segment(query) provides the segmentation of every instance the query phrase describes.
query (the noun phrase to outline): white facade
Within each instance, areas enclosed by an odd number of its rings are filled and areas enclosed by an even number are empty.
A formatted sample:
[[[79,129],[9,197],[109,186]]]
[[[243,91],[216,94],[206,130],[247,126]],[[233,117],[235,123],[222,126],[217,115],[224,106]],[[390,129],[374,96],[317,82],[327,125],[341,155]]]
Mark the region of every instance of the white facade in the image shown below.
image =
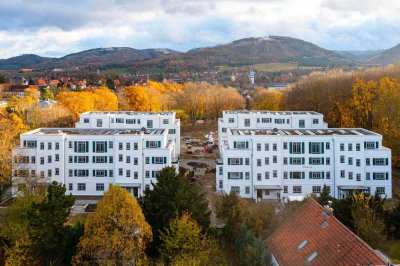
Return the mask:
[[[176,112],[146,112],[124,111],[117,111],[113,112],[107,111],[94,111],[80,114],[80,121],[76,123],[76,128],[107,129],[135,129],[139,130],[143,128],[148,129],[167,129],[168,139],[175,142],[175,151],[179,157],[180,151],[180,120],[176,118]]]
[[[20,135],[21,145],[13,150],[13,193],[17,191],[19,185],[28,183],[33,187],[47,184],[53,181],[65,184],[68,194],[83,196],[101,196],[108,189],[110,184],[117,184],[128,189],[135,196],[142,195],[146,187],[151,188],[151,182],[156,183],[156,173],[166,166],[174,166],[178,171],[178,158],[176,152],[175,142],[168,139],[168,129],[148,129],[144,130],[124,129],[98,129],[60,128],[54,129],[49,128],[45,129],[37,129]]]
[[[311,111],[223,111],[223,116],[219,119],[218,128],[218,135],[220,147],[227,138],[229,129],[275,129],[273,128],[282,129],[325,129],[329,126],[323,121],[323,115],[319,113]]]
[[[227,140],[222,143],[220,152],[221,158],[217,163],[216,176],[216,185],[217,191],[228,193],[235,190],[243,198],[281,200],[297,196],[305,196],[311,193],[318,193],[322,191],[323,185],[329,186],[332,197],[343,198],[348,194],[357,191],[364,191],[372,194],[378,192],[392,198],[391,150],[382,146],[382,136],[373,132],[363,129],[331,129],[283,129],[279,130],[241,129],[227,129]]]

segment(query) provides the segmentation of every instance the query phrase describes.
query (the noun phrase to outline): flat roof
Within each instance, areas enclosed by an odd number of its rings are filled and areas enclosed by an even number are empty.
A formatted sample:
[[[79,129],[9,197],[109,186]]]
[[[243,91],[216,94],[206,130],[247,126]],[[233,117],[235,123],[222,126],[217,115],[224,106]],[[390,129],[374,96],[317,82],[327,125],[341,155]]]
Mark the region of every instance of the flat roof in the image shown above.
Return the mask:
[[[171,115],[175,113],[176,112],[146,112],[128,111],[89,111],[91,112],[87,112],[80,114],[83,115],[94,115],[103,114],[120,115]]]
[[[375,133],[361,128],[329,128],[327,129],[269,129],[266,130],[262,129],[229,129],[232,135],[236,136],[239,135],[267,135],[290,136],[309,136],[340,135],[379,135]]]
[[[147,135],[162,135],[166,129],[147,129],[143,131],[134,129],[90,129],[68,128],[41,128],[36,131],[32,132],[28,132],[28,134],[39,135],[56,134],[79,135],[138,135],[142,133],[142,132]]]
[[[255,110],[251,111],[247,110],[234,110],[230,111],[224,111],[224,113],[229,114],[262,114],[281,115],[321,115],[323,114],[313,111],[277,111],[259,110]]]

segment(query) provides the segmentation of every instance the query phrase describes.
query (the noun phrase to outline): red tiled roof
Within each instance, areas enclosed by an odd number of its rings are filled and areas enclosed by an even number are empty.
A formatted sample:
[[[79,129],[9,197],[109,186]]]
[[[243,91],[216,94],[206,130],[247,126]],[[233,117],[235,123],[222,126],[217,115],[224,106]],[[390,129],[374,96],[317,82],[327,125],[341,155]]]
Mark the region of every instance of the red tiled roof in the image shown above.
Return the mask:
[[[279,227],[274,232],[267,240],[268,247],[271,252],[280,265],[322,265],[326,266],[331,265],[387,265],[388,261],[377,253],[367,244],[333,216],[330,211],[321,206],[314,199],[309,199],[300,209]],[[306,261],[315,250],[319,254],[309,263]],[[304,247],[298,250],[298,246],[305,240],[309,241]],[[322,225],[325,222],[329,223],[325,229]],[[328,215],[323,216],[323,212]]]

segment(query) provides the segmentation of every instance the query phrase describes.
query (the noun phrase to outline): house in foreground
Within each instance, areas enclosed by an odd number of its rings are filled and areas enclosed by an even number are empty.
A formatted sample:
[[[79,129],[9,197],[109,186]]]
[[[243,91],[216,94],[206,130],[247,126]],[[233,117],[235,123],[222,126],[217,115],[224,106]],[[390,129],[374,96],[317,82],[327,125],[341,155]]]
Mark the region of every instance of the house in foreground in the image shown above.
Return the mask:
[[[390,260],[378,251],[374,250],[366,243],[333,216],[332,211],[329,207],[323,207],[314,200],[310,198],[300,209],[275,230],[273,234],[267,239],[267,244],[272,256],[272,261],[274,266],[283,265],[287,266],[296,265],[322,265],[326,266],[347,265],[391,265]]]

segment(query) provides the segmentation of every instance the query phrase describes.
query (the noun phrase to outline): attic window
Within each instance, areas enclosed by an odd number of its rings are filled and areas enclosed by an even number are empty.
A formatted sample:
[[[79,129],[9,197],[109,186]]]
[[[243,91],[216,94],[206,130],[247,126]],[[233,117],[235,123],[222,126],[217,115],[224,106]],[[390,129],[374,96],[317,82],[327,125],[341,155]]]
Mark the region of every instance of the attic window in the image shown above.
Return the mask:
[[[330,216],[324,211],[322,211],[321,214],[324,218],[328,218]]]
[[[297,251],[299,251],[309,243],[309,241],[307,240],[303,240],[297,247]]]
[[[325,221],[320,225],[324,228],[327,228],[329,224],[327,221]]]
[[[310,264],[318,255],[318,252],[316,251],[314,251],[306,260],[306,264]]]

